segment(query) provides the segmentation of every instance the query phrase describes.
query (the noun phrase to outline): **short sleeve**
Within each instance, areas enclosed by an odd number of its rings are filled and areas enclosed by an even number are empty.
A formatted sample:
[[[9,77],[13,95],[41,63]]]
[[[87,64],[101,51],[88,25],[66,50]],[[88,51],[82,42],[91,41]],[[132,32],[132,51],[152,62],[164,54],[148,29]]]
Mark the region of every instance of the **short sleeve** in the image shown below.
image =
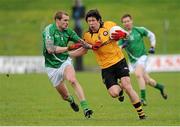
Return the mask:
[[[146,36],[148,35],[148,29],[144,27],[139,27],[137,28],[138,30],[141,34],[141,35]]]
[[[45,42],[50,41],[54,41],[53,30],[51,26],[53,25],[49,25],[45,28],[44,32],[44,36]]]
[[[76,43],[80,38],[75,31],[71,30],[70,31],[70,41],[71,41]]]

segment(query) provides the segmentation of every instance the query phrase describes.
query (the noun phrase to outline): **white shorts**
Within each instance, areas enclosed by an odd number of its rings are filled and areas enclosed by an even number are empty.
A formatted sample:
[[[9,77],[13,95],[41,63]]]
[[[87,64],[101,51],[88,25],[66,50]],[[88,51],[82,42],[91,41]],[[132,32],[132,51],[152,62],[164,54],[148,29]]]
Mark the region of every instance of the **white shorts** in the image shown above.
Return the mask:
[[[147,55],[144,55],[139,58],[138,59],[135,63],[131,64],[132,70],[134,71],[137,66],[138,65],[142,65],[146,71],[147,62],[148,58]]]
[[[46,72],[48,75],[48,76],[54,87],[58,86],[60,82],[64,80],[64,71],[67,66],[70,65],[72,66],[72,61],[71,63],[72,59],[70,58],[69,58],[58,68],[53,68],[47,67],[45,68]]]

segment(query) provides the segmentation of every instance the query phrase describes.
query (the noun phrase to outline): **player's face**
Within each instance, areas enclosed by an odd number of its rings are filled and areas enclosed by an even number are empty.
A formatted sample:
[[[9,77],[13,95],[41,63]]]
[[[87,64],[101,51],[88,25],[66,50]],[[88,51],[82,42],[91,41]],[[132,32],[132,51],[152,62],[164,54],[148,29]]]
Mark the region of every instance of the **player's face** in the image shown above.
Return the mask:
[[[61,31],[62,30],[63,30],[67,28],[69,23],[69,16],[65,15],[62,15],[62,18],[59,20],[58,18],[56,21],[57,24]]]
[[[132,19],[130,17],[126,17],[122,19],[123,26],[127,29],[130,30],[132,29],[133,23]]]
[[[100,25],[100,21],[99,21],[94,17],[89,17],[87,18],[87,22],[89,26],[89,27],[93,32],[97,32],[99,29]]]

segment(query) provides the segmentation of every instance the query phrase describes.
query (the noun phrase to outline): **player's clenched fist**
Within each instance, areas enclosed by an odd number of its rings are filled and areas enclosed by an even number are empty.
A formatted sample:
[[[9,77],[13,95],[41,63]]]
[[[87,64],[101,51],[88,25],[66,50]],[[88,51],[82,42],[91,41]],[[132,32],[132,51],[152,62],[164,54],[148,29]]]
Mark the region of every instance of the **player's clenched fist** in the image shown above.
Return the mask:
[[[102,43],[101,41],[96,41],[95,44],[92,45],[92,50],[96,50],[100,48]]]
[[[68,50],[71,51],[69,50],[74,50],[79,48],[83,46],[81,43],[74,43],[76,44],[72,44],[68,46]]]

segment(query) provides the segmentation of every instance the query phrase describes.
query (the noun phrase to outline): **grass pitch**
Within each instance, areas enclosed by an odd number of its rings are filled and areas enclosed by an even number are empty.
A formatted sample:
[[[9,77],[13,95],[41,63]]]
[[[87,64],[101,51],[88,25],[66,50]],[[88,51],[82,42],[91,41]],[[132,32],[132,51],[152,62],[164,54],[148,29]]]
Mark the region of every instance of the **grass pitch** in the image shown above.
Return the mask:
[[[139,120],[137,115],[134,109],[131,105],[127,96],[125,96],[125,100],[122,104],[116,99],[112,99],[108,94],[105,87],[101,81],[101,78],[99,73],[82,72],[77,74],[77,76],[84,89],[86,96],[91,108],[94,110],[94,114],[92,118],[88,119],[84,118],[82,110],[77,113],[73,112],[67,102],[64,102],[60,97],[54,88],[52,87],[48,78],[45,74],[37,74],[11,75],[8,77],[5,75],[0,74],[0,125],[44,125],[55,125],[62,126],[83,125],[87,126],[92,125],[104,125],[102,126],[111,125],[109,126],[118,125],[161,125],[180,125],[180,108],[180,101],[178,101],[180,97],[179,91],[180,87],[179,82],[180,73],[152,73],[151,75],[160,82],[165,83],[168,94],[168,100],[163,100],[159,93],[159,91],[155,89],[149,87],[147,88],[148,106],[143,108],[148,116],[148,119],[143,121]],[[133,74],[131,77],[134,88],[138,91],[137,83]],[[70,92],[74,95],[73,91],[69,84],[68,85]],[[77,101],[77,98],[74,99]]]

